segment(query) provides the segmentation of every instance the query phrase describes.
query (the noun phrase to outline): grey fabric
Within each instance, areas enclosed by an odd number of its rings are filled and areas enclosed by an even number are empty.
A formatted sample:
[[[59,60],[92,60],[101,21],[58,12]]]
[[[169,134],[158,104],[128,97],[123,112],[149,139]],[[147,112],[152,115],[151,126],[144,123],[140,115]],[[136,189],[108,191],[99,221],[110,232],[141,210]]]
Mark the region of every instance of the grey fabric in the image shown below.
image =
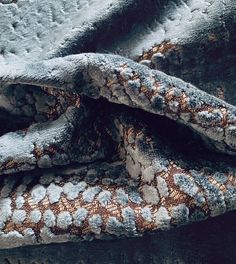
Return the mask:
[[[220,215],[235,209],[236,204],[235,153],[236,146],[235,69],[235,1],[166,1],[114,1],[29,1],[19,0],[15,1],[0,1],[0,116],[2,123],[0,127],[0,248],[6,248],[71,241],[131,237],[161,231],[174,235],[169,229]]]
[[[86,263],[102,263],[106,264],[115,263],[148,263],[152,264],[165,263],[191,263],[195,264],[210,263],[235,263],[235,239],[236,235],[235,224],[235,213],[230,213],[205,221],[182,227],[168,231],[162,231],[154,235],[147,235],[141,238],[135,238],[120,240],[106,241],[98,241],[75,243],[56,244],[24,247],[4,250],[0,250],[0,263],[23,264],[31,264],[35,263],[46,264],[58,264],[71,263],[75,264]]]

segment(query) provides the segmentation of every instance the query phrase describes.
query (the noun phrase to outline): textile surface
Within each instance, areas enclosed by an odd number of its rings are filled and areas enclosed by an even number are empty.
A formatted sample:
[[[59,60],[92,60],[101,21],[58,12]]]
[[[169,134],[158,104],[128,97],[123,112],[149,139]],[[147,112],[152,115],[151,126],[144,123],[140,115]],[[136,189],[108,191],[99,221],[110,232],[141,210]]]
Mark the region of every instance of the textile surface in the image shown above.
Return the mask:
[[[198,226],[197,222],[234,210],[236,206],[236,142],[235,47],[236,4],[234,0],[203,0],[199,1],[183,0],[104,0],[43,1],[29,0],[0,1],[0,219],[0,249],[30,245],[96,240],[90,243],[101,243],[97,239],[113,239],[122,238],[126,241],[143,241],[133,237],[154,234],[168,237]],[[230,223],[236,220],[234,213],[228,213],[227,218]],[[167,230],[189,224],[172,231]]]

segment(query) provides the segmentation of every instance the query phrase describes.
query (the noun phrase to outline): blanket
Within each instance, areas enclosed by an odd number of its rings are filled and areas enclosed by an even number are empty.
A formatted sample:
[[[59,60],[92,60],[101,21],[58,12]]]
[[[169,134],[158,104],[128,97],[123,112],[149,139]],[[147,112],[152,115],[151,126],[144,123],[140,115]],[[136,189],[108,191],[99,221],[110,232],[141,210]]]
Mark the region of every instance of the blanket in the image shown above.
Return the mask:
[[[75,0],[69,1],[5,0],[0,2],[0,193],[0,248],[20,247],[24,245],[45,244],[71,241],[131,237],[173,228],[220,215],[236,208],[236,97],[234,92],[235,82],[235,18],[236,5],[233,0],[220,1],[154,0],[143,1],[139,0]]]

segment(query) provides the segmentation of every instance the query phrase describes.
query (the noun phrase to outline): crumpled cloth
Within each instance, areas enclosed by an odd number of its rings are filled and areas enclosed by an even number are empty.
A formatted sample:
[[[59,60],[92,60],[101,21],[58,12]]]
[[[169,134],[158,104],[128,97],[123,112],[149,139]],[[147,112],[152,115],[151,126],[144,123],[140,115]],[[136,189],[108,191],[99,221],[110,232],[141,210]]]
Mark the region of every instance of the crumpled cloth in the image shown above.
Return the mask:
[[[235,162],[236,146],[236,98],[233,91],[235,84],[235,15],[236,5],[233,0],[223,1],[137,1],[93,0],[53,1],[20,0],[16,1],[0,1],[0,120],[0,248],[46,243],[139,236],[145,233],[168,229],[213,217],[236,208],[236,166]]]

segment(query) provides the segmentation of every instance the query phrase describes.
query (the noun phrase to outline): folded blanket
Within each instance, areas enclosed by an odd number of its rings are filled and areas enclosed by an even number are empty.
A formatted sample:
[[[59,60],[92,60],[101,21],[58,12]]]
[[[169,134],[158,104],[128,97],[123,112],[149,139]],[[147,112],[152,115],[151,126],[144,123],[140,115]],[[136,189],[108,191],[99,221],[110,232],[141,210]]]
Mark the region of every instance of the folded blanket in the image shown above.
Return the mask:
[[[236,145],[236,98],[233,91],[235,83],[235,29],[236,17],[232,15],[236,8],[234,1],[174,1],[114,1],[29,1],[20,0],[16,1],[0,1],[0,104],[0,221],[0,249],[33,244],[139,236],[145,233],[168,229],[219,215],[236,208],[236,167],[235,163]]]

